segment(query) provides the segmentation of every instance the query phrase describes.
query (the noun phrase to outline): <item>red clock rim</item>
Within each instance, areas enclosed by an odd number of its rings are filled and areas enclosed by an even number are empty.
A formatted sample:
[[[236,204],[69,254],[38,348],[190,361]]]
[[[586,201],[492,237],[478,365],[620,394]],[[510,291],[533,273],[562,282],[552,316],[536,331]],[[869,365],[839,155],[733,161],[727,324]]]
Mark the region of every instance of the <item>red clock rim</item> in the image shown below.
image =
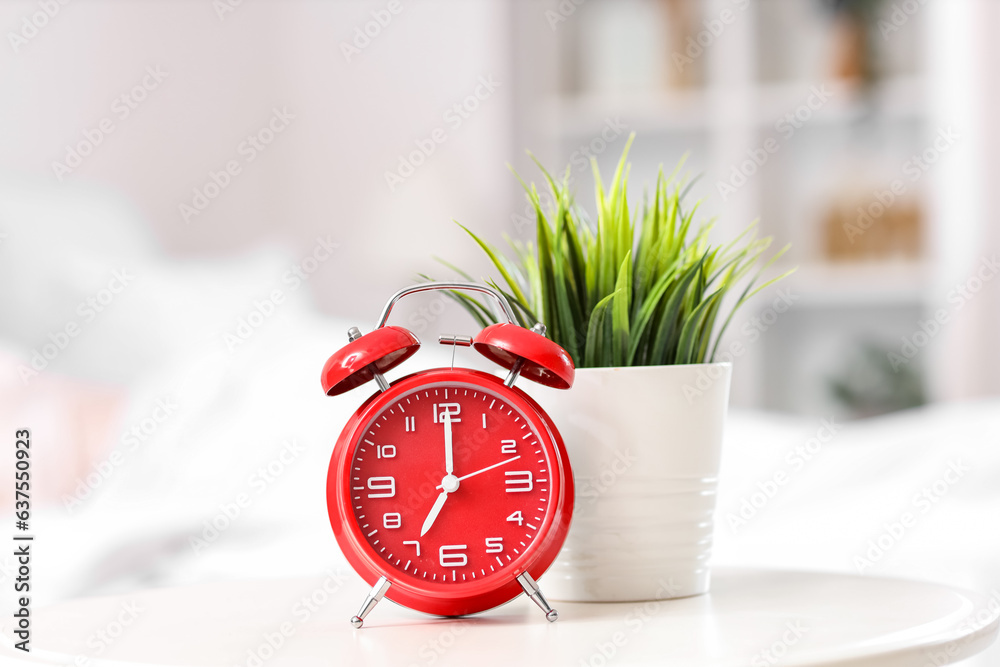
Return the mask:
[[[504,604],[523,592],[515,577],[526,570],[536,580],[546,571],[560,550],[567,534],[574,504],[573,481],[568,457],[561,437],[544,410],[520,389],[506,387],[500,378],[477,370],[441,368],[418,372],[394,381],[389,390],[373,394],[351,417],[338,439],[329,468],[327,484],[328,511],[335,536],[345,557],[366,582],[372,585],[383,575],[393,583],[385,597],[407,607],[436,615],[453,616],[479,612]],[[417,582],[405,577],[382,559],[366,540],[353,515],[350,482],[350,453],[379,409],[414,388],[434,383],[466,383],[509,396],[509,403],[530,420],[559,474],[550,476],[553,507],[544,518],[535,542],[500,572],[470,582],[456,583]]]

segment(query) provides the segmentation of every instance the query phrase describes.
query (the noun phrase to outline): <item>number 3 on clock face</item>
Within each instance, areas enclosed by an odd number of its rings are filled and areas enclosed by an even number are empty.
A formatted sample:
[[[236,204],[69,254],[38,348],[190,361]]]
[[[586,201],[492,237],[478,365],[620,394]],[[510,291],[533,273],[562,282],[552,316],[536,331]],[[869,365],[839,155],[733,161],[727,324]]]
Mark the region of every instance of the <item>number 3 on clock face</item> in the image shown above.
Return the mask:
[[[339,439],[330,467],[328,498],[332,525],[346,556],[371,584],[381,575],[393,582],[388,597],[412,608],[444,615],[471,614],[503,603],[522,592],[515,578],[523,572],[541,576],[562,544],[572,511],[573,489],[563,444],[542,409],[519,389],[506,387],[497,377],[476,371],[439,369],[415,374],[394,383],[389,390],[375,395],[357,412]]]

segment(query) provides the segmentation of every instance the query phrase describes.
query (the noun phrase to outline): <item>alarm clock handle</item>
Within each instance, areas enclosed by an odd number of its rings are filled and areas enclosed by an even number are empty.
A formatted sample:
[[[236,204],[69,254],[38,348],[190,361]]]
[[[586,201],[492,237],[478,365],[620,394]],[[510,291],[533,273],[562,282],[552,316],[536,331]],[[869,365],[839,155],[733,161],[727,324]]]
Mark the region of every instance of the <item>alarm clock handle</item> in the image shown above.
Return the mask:
[[[517,580],[531,600],[544,612],[548,621],[553,622],[558,619],[558,612],[552,608],[542,593],[536,582],[526,570],[516,577]]]
[[[365,599],[358,614],[351,619],[351,623],[354,628],[361,628],[365,618],[384,596],[391,584],[385,576],[381,576],[377,581],[370,592]]]
[[[491,297],[500,307],[508,323],[517,323],[513,310],[505,297],[497,291],[487,286],[474,283],[458,282],[427,282],[404,288],[392,295],[384,307],[375,328],[380,328],[384,326],[396,302],[407,295],[421,292],[439,290],[471,291],[481,293]]]

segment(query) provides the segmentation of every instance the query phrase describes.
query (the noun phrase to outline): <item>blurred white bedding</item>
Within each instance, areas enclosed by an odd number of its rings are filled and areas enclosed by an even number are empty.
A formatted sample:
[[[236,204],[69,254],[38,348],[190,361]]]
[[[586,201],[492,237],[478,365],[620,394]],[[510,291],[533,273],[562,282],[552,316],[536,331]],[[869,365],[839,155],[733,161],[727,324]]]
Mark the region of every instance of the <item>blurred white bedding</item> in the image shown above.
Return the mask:
[[[72,596],[95,595],[224,578],[293,576],[346,567],[330,530],[325,507],[325,478],[332,445],[347,417],[373,389],[365,386],[334,399],[322,395],[318,373],[327,356],[345,342],[346,327],[371,323],[333,320],[315,315],[303,290],[290,290],[280,279],[293,259],[281,253],[262,253],[212,266],[167,262],[139,239],[128,242],[127,213],[115,224],[105,214],[95,232],[122,241],[105,245],[84,234],[61,239],[59,225],[16,225],[18,210],[9,191],[0,200],[0,216],[11,236],[0,248],[0,304],[6,311],[0,334],[7,353],[23,360],[74,312],[75,304],[124,261],[136,268],[136,284],[61,356],[54,370],[84,380],[117,381],[124,397],[109,444],[57,504],[35,510],[33,530],[38,537],[34,605]],[[715,556],[716,563],[836,571],[930,579],[993,594],[1000,605],[1000,401],[944,405],[846,425],[733,410],[727,430],[717,518]],[[288,299],[235,347],[223,338],[276,286]],[[19,266],[14,259],[19,236],[58,247],[44,267]],[[391,376],[450,362],[448,353],[429,345]],[[46,441],[55,415],[38,412],[30,425],[39,448],[60,444]],[[48,213],[63,226],[76,214],[69,208]],[[999,646],[973,664],[998,664]],[[2,561],[4,578],[12,571],[9,555]],[[9,392],[24,387],[5,377]],[[372,303],[371,320],[381,304]]]

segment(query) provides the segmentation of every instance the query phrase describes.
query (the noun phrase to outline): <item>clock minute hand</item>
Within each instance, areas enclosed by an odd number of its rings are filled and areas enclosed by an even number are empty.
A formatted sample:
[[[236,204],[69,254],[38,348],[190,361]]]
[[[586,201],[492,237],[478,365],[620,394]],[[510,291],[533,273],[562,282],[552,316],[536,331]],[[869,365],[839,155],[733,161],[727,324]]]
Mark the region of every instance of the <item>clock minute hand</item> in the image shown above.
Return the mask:
[[[441,510],[448,496],[448,492],[443,490],[436,500],[422,526],[420,534],[421,537],[427,533],[433,524]]]
[[[462,481],[469,478],[514,461],[520,458],[520,454],[511,458],[473,472],[458,478],[458,481]],[[440,485],[435,488],[442,488]]]
[[[453,453],[452,420],[451,422],[450,412],[446,409],[443,414],[444,432],[445,460],[445,470],[447,475],[452,475],[454,466]]]

